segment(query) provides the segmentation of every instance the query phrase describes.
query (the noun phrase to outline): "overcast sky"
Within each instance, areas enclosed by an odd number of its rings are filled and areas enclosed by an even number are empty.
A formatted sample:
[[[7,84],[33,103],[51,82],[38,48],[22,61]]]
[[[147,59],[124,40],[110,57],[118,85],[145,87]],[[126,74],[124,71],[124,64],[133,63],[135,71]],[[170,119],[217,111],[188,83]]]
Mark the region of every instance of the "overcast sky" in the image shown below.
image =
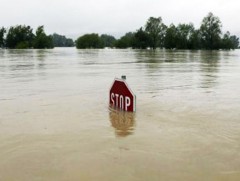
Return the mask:
[[[210,12],[219,17],[223,25],[223,31],[229,30],[233,34],[240,36],[240,0],[0,0],[0,26],[9,27],[13,25],[22,24],[29,25],[35,29],[40,25],[44,25],[45,29],[48,34],[56,33],[65,35],[74,39],[83,34],[88,33],[111,34],[118,38],[126,33],[126,32],[133,31],[145,25],[147,19],[151,16],[157,17],[161,16],[166,25],[182,23],[194,23],[195,27],[198,29],[203,18]]]

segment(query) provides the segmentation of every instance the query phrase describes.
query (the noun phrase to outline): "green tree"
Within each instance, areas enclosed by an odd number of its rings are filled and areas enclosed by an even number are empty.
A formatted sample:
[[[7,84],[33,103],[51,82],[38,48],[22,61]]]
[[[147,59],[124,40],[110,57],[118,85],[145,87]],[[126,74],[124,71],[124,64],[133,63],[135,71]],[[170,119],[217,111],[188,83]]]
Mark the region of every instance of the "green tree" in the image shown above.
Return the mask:
[[[73,47],[74,45],[74,43],[72,39],[68,38],[65,37],[65,36],[54,33],[52,36],[53,40],[53,46],[56,47]]]
[[[167,26],[163,24],[162,19],[161,17],[156,18],[152,17],[150,17],[147,22],[145,26],[145,30],[149,35],[151,41],[150,43],[150,47],[154,49],[159,46],[162,47],[163,47],[164,43],[164,39],[166,32]]]
[[[180,24],[177,26],[177,30],[176,37],[177,37],[176,46],[177,49],[189,49],[190,43],[190,38],[192,35],[194,31],[194,27],[193,24],[189,23],[191,24]]]
[[[34,34],[32,32],[32,28],[29,26],[22,25],[18,25],[14,27],[10,27],[10,28],[7,34],[6,39],[6,47],[11,48],[11,49],[14,48],[21,49],[30,48],[32,47],[32,43],[34,38]]]
[[[231,49],[232,47],[232,43],[230,37],[230,33],[228,30],[223,36],[222,41],[222,42],[221,46],[222,44],[221,48],[224,49]]]
[[[167,28],[166,32],[165,41],[164,39],[164,44],[165,48],[169,49],[173,49],[177,47],[177,29],[174,24],[172,24]]]
[[[148,34],[144,31],[142,27],[138,30],[137,30],[135,34],[134,33],[133,45],[132,44],[133,48],[144,49],[145,49],[150,46],[150,39]]]
[[[93,48],[94,49],[99,48],[103,48],[103,43],[101,39],[98,34],[97,34],[91,33],[93,34],[86,34],[80,37],[76,40],[76,47],[79,49]]]
[[[239,48],[239,38],[235,35],[231,36],[230,37],[230,38],[232,42],[232,49],[236,49]]]
[[[53,41],[51,36],[47,36],[44,31],[44,26],[39,26],[36,31],[36,35],[33,41],[33,47],[36,49],[42,49],[49,48],[53,48]]]
[[[75,45],[73,39],[70,38],[66,38],[65,47],[74,47]]]
[[[6,30],[3,26],[1,29],[0,27],[0,47],[4,47],[5,42],[4,37],[5,32],[6,34]]]
[[[201,49],[202,45],[201,44],[201,39],[200,30],[196,29],[198,30],[194,30],[191,35],[189,39],[189,43],[188,48],[191,49],[196,49],[194,50],[198,49]]]
[[[231,36],[229,31],[227,31],[224,35],[222,39],[222,43],[221,46],[222,44],[221,48],[224,49],[235,49],[239,47],[239,37],[238,39],[235,35]]]
[[[115,42],[115,47],[120,48],[127,48],[132,47],[134,39],[134,33],[130,32],[127,33],[118,40]]]
[[[106,47],[113,47],[116,41],[115,37],[110,35],[104,34],[103,33],[100,37],[103,43],[103,46]]]
[[[221,26],[222,28],[221,22],[219,18],[213,15],[214,14],[210,12],[202,21],[202,23],[200,29],[201,39],[203,47],[203,48],[212,50],[214,49],[218,49],[220,48],[221,38]]]

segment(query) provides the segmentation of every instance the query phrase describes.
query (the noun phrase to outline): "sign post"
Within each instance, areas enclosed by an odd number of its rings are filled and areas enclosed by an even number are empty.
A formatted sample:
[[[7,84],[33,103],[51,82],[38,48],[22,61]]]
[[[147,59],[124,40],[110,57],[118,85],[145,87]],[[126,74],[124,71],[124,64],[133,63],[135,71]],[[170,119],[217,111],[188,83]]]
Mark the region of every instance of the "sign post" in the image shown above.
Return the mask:
[[[131,90],[125,80],[127,78],[124,76],[122,76],[122,79],[115,79],[110,89],[109,98],[109,105],[115,108],[117,108],[125,111],[134,112],[136,111],[136,97]]]

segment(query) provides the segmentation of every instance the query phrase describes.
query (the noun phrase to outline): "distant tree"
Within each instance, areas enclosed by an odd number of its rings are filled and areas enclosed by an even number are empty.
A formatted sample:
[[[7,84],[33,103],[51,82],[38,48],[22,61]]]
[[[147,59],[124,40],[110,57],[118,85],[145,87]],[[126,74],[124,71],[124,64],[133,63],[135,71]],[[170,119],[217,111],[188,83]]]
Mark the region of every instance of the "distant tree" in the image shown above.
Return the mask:
[[[10,48],[14,48],[21,49],[30,48],[32,47],[32,43],[34,38],[34,34],[32,32],[32,28],[29,26],[22,25],[18,25],[14,27],[10,27],[10,28],[7,34],[6,39],[6,47]]]
[[[101,39],[98,34],[97,34],[91,33],[93,34],[86,34],[80,37],[76,40],[76,47],[79,49],[93,48],[94,49],[99,48],[103,48],[103,43]]]
[[[228,31],[223,35],[221,47],[223,49],[231,49],[232,47],[232,42],[230,38],[230,32]]]
[[[239,38],[235,35],[231,36],[230,37],[230,38],[232,42],[233,48],[231,49],[235,49],[239,48]]]
[[[74,47],[75,46],[74,41],[70,38],[66,38],[65,47]]]
[[[120,48],[127,48],[132,47],[134,39],[134,33],[130,32],[127,33],[118,40],[115,42],[115,47]]]
[[[73,47],[74,45],[74,43],[72,39],[68,38],[65,37],[65,36],[54,33],[52,36],[53,40],[53,46],[56,47]]]
[[[222,39],[222,43],[221,46],[222,44],[221,48],[224,49],[235,49],[239,47],[239,38],[238,38],[234,35],[235,36],[231,36],[229,31],[227,31],[224,35]]]
[[[150,39],[148,34],[144,31],[142,27],[139,30],[138,29],[134,35],[133,44],[132,43],[133,48],[144,49],[145,49],[150,46]]]
[[[165,48],[169,49],[173,49],[177,47],[177,29],[174,24],[172,24],[167,28],[166,33],[164,43]]]
[[[166,33],[167,28],[166,25],[163,24],[162,19],[161,17],[156,18],[152,17],[150,17],[147,22],[145,27],[145,31],[149,34],[150,40],[151,40],[150,45],[151,48],[156,49],[157,46],[163,47],[164,42],[164,38]]]
[[[200,29],[201,38],[202,44],[205,49],[211,49],[209,50],[218,49],[220,48],[221,38],[221,26],[222,28],[221,22],[219,18],[213,15],[214,14],[210,12],[202,21],[202,23]]]
[[[189,39],[188,49],[189,47],[189,49],[193,49],[197,50],[195,49],[200,49],[202,48],[201,41],[201,37],[200,30],[196,29],[198,30],[194,30],[191,35]]]
[[[104,34],[103,33],[100,37],[103,43],[103,46],[106,47],[113,47],[116,41],[115,37],[110,35]]]
[[[3,47],[5,43],[4,40],[5,42],[4,37],[5,32],[6,34],[6,29],[3,27],[1,28],[0,29],[0,47]]]
[[[190,43],[190,39],[194,31],[194,27],[193,24],[189,23],[191,24],[180,24],[177,26],[177,30],[176,37],[177,35],[176,48],[179,49],[189,49]]]
[[[53,41],[51,36],[47,36],[44,31],[44,26],[39,26],[36,31],[36,36],[34,38],[33,43],[33,47],[36,49],[42,49],[49,48],[53,48]]]

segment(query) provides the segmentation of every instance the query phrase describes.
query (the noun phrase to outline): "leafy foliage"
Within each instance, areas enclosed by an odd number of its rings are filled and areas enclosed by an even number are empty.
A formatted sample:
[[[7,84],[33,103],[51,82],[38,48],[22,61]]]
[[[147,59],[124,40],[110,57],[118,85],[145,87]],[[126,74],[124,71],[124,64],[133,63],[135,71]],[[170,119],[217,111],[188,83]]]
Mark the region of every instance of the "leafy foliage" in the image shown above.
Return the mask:
[[[158,46],[162,47],[163,46],[163,42],[166,32],[167,26],[163,24],[162,19],[161,17],[156,18],[152,17],[150,17],[147,22],[145,28],[145,30],[148,34],[150,38],[150,47],[154,49]]]
[[[103,43],[103,46],[106,47],[113,47],[116,41],[115,37],[111,36],[112,35],[102,34],[104,35],[100,35],[102,36],[100,37]]]
[[[130,32],[127,33],[118,40],[115,42],[115,46],[118,48],[127,48],[132,47],[134,39],[134,33]]]
[[[239,48],[239,38],[235,35],[231,35],[229,31],[222,35],[222,25],[220,19],[212,14],[210,11],[207,16],[203,18],[201,25],[199,29],[195,29],[194,25],[190,23],[188,24],[180,24],[176,26],[172,23],[168,28],[163,22],[161,17],[150,17],[147,21],[144,27],[141,27],[134,32],[129,32],[117,40],[113,36],[105,34],[99,35],[94,33],[90,34],[86,34],[78,38],[75,42],[77,48],[102,48],[106,47],[127,48],[132,48],[143,49],[150,48],[154,49],[158,48],[177,49],[206,49],[210,50],[227,49],[234,49]],[[55,33],[49,37],[44,31],[44,26],[39,26],[34,34],[31,26],[21,25],[9,27],[7,32],[5,27],[0,28],[0,47],[13,48],[53,48],[54,46],[59,47],[69,47],[74,46],[73,40],[66,37]]]
[[[29,26],[22,25],[18,25],[14,27],[10,27],[9,31],[8,32],[6,38],[6,46],[9,48],[17,48],[21,49],[26,48],[30,48],[32,47],[32,43],[34,38],[34,34],[32,32],[32,28]]]
[[[201,39],[200,31],[198,30],[194,30],[191,35],[189,41],[189,47],[187,48],[192,49],[196,49],[194,50],[199,49],[200,49],[202,48]]]
[[[168,49],[207,49],[211,50],[216,49],[235,49],[239,47],[239,38],[234,35],[232,37],[229,32],[222,37],[221,35],[222,31],[221,29],[222,25],[218,17],[214,16],[211,12],[205,17],[203,18],[202,23],[200,29],[195,29],[193,23],[187,24],[180,24],[176,27],[173,23],[168,27],[163,23],[161,17],[155,18],[151,17],[146,21],[145,29],[141,27],[141,28],[132,33],[127,33],[116,42],[115,46],[118,48],[129,48],[129,47],[142,49],[149,48],[156,49],[157,47],[162,48],[164,47]]]
[[[174,24],[172,24],[167,28],[166,33],[165,40],[164,42],[165,48],[169,49],[173,49],[177,47],[177,29]]]
[[[3,27],[1,28],[0,29],[0,47],[3,47],[5,42],[4,41],[4,34],[6,33],[6,29]]]
[[[51,36],[47,36],[44,31],[44,26],[39,26],[36,31],[36,36],[34,38],[33,43],[33,47],[36,49],[42,49],[49,48],[53,48],[53,43],[52,38]]]
[[[134,34],[133,44],[133,48],[143,49],[147,49],[145,48],[149,47],[150,43],[150,38],[148,34],[144,31],[142,27]]]
[[[74,43],[72,39],[68,38],[65,37],[65,36],[57,34],[58,33],[54,33],[52,36],[53,42],[54,47],[73,47],[74,45]]]
[[[91,34],[86,34],[80,37],[76,40],[76,47],[79,49],[94,48],[92,49],[103,48],[103,42],[99,36],[98,34],[93,33]]]
[[[224,49],[234,49],[238,48],[239,42],[239,37],[238,39],[235,35],[233,36],[230,35],[230,32],[226,32],[223,37],[222,42],[221,48]]]
[[[177,49],[189,49],[190,47],[190,38],[192,35],[194,31],[194,27],[193,24],[180,24],[177,26],[177,30],[176,37],[177,37],[176,46]]]
[[[7,33],[5,43],[6,47],[12,49],[19,49],[38,48],[53,48],[52,40],[51,36],[47,36],[44,31],[44,26],[39,26],[36,31],[36,34],[34,34],[32,29],[30,26],[20,25],[16,25],[18,26],[14,26],[10,27]]]
[[[220,48],[221,37],[220,37],[222,32],[221,30],[222,24],[221,26],[221,22],[219,18],[213,15],[214,14],[210,12],[202,21],[201,27],[200,28],[201,38],[202,44],[205,49],[211,49],[209,50],[218,49]]]

